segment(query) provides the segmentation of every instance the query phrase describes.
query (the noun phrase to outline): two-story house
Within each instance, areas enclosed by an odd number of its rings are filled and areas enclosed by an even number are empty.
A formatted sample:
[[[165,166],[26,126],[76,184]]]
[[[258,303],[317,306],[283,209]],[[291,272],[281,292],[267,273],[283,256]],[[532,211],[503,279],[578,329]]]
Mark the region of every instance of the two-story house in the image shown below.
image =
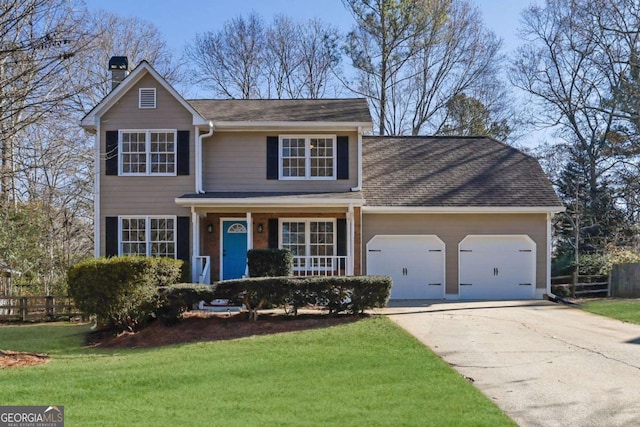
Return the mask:
[[[289,248],[294,254],[294,273],[301,275],[389,274],[394,280],[391,298],[448,299],[491,299],[540,298],[549,291],[552,215],[563,208],[536,160],[507,145],[486,137],[366,137],[373,124],[365,99],[269,100],[186,100],[144,60],[126,76],[126,58],[114,57],[110,62],[115,81],[113,90],[80,123],[95,136],[95,257],[135,254],[178,257],[191,265],[193,281],[204,283],[246,275],[246,252],[252,248]]]

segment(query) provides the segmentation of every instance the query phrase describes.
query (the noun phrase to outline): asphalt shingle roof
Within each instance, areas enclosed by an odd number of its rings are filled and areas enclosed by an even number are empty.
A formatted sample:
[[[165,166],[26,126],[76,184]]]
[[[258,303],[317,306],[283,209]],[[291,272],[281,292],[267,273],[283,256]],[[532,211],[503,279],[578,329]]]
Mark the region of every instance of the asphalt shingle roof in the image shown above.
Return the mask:
[[[346,122],[371,123],[371,118],[366,99],[344,98],[346,99],[308,99],[302,100],[280,99],[254,100],[188,100],[187,102],[199,112],[205,119],[216,121],[245,122],[275,122],[279,121],[296,122]]]
[[[451,207],[557,207],[562,205],[537,160],[512,147],[487,137],[363,137],[363,192],[368,206]]]

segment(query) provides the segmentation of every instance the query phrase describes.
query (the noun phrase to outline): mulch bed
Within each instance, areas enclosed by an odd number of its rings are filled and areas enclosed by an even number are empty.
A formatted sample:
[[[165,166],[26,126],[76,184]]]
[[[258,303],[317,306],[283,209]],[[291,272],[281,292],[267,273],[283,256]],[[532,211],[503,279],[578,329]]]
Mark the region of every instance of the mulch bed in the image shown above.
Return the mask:
[[[0,369],[38,365],[46,363],[51,359],[47,354],[43,354],[24,352],[18,352],[6,350],[0,350]]]
[[[191,312],[186,314],[184,319],[174,326],[165,326],[159,321],[154,322],[136,333],[124,332],[114,336],[111,332],[95,332],[90,334],[88,338],[88,345],[95,348],[148,348],[190,342],[227,340],[253,336],[328,327],[357,321],[367,317],[367,315],[350,315],[346,314],[330,315],[319,313],[307,313],[290,316],[278,313],[260,314],[259,319],[255,321],[247,320],[247,313],[224,314],[203,312]]]

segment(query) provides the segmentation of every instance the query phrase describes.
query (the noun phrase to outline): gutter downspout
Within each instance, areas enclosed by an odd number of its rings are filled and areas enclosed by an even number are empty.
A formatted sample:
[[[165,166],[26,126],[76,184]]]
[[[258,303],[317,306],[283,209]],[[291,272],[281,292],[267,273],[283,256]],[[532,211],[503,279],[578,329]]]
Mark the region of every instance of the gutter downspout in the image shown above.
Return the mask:
[[[100,206],[100,199],[101,195],[100,186],[100,176],[101,172],[100,163],[100,120],[96,120],[96,132],[94,136],[94,257],[99,259],[101,251],[101,229]]]
[[[203,165],[202,152],[203,154],[202,145],[203,139],[212,136],[214,132],[215,128],[213,121],[209,121],[209,132],[201,135],[199,134],[196,135],[196,153],[195,166],[196,171],[195,193],[201,194],[205,192],[203,188],[203,176],[202,178]],[[196,126],[196,132],[200,133],[199,130]]]
[[[546,289],[547,299],[554,302],[563,302],[563,300],[551,292],[551,238],[552,240],[551,222],[553,217],[553,213],[547,213],[547,243],[546,266],[547,273],[546,276]]]
[[[192,279],[192,283],[198,283],[199,275],[197,263],[196,261],[198,256],[200,255],[200,223],[197,211],[193,205],[191,208],[191,220],[192,242],[191,273]]]
[[[362,185],[362,162],[363,164],[362,157],[362,138],[363,130],[361,126],[357,127],[358,136],[357,159],[358,178],[356,187],[352,187],[350,191],[355,192],[361,191]]]
[[[346,272],[348,276],[354,275],[355,238],[354,213],[353,205],[349,205],[347,215],[348,232],[347,247],[347,252],[349,264]]]

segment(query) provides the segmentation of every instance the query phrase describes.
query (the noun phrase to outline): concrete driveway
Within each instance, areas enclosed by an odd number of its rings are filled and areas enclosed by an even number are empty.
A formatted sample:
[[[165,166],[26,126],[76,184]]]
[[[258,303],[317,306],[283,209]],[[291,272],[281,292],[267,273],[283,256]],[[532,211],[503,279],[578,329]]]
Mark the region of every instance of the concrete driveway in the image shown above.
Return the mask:
[[[587,313],[578,309],[544,301],[472,302],[426,302],[392,301],[390,307],[379,310],[428,346],[459,372],[471,381],[521,426],[640,426],[640,325],[633,325]]]

